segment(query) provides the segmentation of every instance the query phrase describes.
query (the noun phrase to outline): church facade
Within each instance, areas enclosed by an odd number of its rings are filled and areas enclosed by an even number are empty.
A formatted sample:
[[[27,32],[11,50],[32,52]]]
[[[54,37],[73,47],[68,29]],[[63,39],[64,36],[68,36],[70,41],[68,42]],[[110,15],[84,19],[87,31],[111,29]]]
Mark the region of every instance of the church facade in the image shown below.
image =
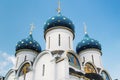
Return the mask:
[[[102,64],[101,58],[102,54],[102,50],[101,45],[98,41],[90,37],[86,31],[85,30],[85,34],[83,38],[78,44],[76,47],[76,50],[73,49],[73,43],[75,36],[75,27],[71,20],[65,16],[62,15],[60,11],[60,8],[58,8],[58,13],[56,16],[52,16],[51,18],[47,20],[44,26],[44,35],[45,43],[46,47],[45,50],[41,50],[41,47],[37,41],[33,39],[32,33],[31,31],[28,37],[19,41],[16,46],[16,54],[15,52],[16,62],[15,69],[12,69],[9,71],[8,72],[4,78],[2,76],[0,80],[112,80],[109,74],[104,68]]]

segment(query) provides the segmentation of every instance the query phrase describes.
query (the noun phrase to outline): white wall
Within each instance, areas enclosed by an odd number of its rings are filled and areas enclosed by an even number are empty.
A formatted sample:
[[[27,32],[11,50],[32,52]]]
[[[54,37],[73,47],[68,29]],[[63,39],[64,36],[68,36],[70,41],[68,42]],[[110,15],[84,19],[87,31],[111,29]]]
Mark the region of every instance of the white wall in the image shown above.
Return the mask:
[[[61,61],[56,62],[55,56],[53,56],[52,57],[51,52],[47,51],[43,51],[45,52],[40,53],[37,57],[33,65],[33,80],[65,80],[69,79],[69,64],[67,56],[66,58],[66,53],[63,53],[63,54],[59,60]],[[45,65],[45,69],[44,70],[45,70],[44,77],[43,75],[43,63]]]
[[[50,57],[51,55],[49,53],[46,53],[40,56],[40,57],[37,57],[38,60],[35,62],[33,71],[35,71],[33,73],[35,75],[33,76],[33,80],[57,80],[55,79],[55,71],[54,70],[55,70],[55,64],[54,64],[54,60],[52,60],[52,58]],[[43,65],[45,65],[45,67],[44,70],[43,70]],[[43,71],[44,71],[44,75],[43,75]],[[53,61],[53,62],[52,61]]]
[[[51,50],[49,51],[58,50],[71,50],[72,49],[73,51],[73,33],[70,31],[66,29],[55,29],[48,31],[45,36],[46,40],[46,50]],[[60,47],[59,44],[59,33],[60,35]],[[70,37],[70,41],[69,39]]]
[[[26,79],[25,80],[32,80],[33,75],[32,77],[32,71],[31,71],[27,73],[25,77],[23,76],[25,75],[20,76],[18,79],[19,80],[24,80],[24,77]]]
[[[56,75],[55,76],[57,77],[56,80],[65,80],[69,78],[69,66],[68,59],[67,58],[63,58],[65,59],[61,61],[56,64]]]

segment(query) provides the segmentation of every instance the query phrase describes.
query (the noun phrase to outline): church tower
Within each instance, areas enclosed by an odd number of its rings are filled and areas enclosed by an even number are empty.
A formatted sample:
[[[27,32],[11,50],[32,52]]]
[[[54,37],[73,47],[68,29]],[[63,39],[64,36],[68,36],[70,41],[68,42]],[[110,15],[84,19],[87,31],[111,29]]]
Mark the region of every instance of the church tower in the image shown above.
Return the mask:
[[[33,39],[32,33],[34,26],[35,25],[31,24],[31,29],[28,37],[19,41],[19,43],[18,41],[16,47],[16,51],[15,55],[17,60],[16,63],[15,68],[18,69],[18,68],[21,64],[22,63],[25,61],[29,61],[33,62],[36,56],[41,52],[41,48],[38,42]]]
[[[84,36],[82,41],[78,43],[76,50],[79,56],[82,61],[82,65],[87,64],[85,63],[89,62],[95,65],[97,68],[102,69],[103,68],[101,60],[101,54],[102,56],[101,48],[101,44],[96,40],[92,38],[90,38],[86,30],[86,24],[84,24],[85,35]]]
[[[54,16],[47,20],[44,26],[44,35],[46,42],[46,50],[54,51],[55,50],[73,50],[73,46],[74,32],[74,25],[70,19],[62,15],[60,6],[60,2],[59,1],[58,5],[59,3],[57,11],[59,13],[55,16]]]
[[[90,78],[90,80],[92,79],[99,80],[104,80],[102,79],[107,80],[111,80],[110,76],[109,75],[106,71],[106,69],[105,71],[102,64],[101,55],[102,57],[102,53],[101,49],[102,51],[101,45],[98,41],[90,37],[89,36],[86,30],[86,25],[84,22],[84,30],[85,34],[83,38],[78,44],[76,48],[76,51],[79,56],[80,60],[82,64],[80,65],[82,65],[81,69],[84,71],[87,78]],[[104,77],[103,75],[104,72]]]
[[[24,80],[29,79],[27,80],[32,80],[32,73],[31,75],[32,71],[31,73],[32,69],[32,66],[34,61],[37,56],[41,51],[41,48],[38,42],[33,39],[32,33],[34,26],[32,23],[31,28],[31,29],[28,37],[19,41],[16,46],[16,54],[15,52],[16,60],[15,71],[14,71],[16,75],[15,74],[15,79],[18,80]]]

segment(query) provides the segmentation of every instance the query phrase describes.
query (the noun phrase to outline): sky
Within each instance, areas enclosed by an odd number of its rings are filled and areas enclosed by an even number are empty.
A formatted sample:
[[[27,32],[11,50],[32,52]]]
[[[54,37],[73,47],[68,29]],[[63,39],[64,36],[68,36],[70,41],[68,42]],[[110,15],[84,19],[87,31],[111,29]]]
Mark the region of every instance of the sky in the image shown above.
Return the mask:
[[[83,24],[83,22],[85,22],[87,26],[87,31],[90,37],[95,39],[99,41],[101,43],[102,47],[102,61],[104,68],[108,71],[111,76],[113,80],[116,79],[120,79],[120,69],[119,71],[120,65],[120,61],[119,63],[120,57],[120,36],[119,38],[120,32],[120,0],[61,0],[61,14],[65,16],[72,20],[75,26],[75,38],[73,42],[74,44],[74,50],[76,49],[76,45],[81,41],[84,35]],[[57,15],[57,12],[56,12],[58,0],[0,0],[0,75],[5,76],[5,75],[9,69],[13,68],[13,66],[15,63],[15,47],[17,42],[22,39],[26,38],[29,34],[30,28],[30,24],[34,22],[35,28],[33,32],[33,38],[40,43],[43,51],[45,49],[44,30],[44,23],[51,17]]]

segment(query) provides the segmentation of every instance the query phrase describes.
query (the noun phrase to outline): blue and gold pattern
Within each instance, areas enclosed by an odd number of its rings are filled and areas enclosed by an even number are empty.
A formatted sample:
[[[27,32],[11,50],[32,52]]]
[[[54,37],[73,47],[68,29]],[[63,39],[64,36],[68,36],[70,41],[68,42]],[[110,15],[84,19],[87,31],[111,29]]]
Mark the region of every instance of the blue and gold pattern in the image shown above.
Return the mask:
[[[44,26],[44,32],[51,28],[56,27],[57,29],[57,26],[61,26],[67,28],[68,28],[74,32],[74,25],[71,20],[64,16],[60,13],[56,16],[54,16],[47,20],[47,21]]]
[[[77,47],[76,48],[76,52],[78,53],[83,50],[91,48],[93,48],[101,50],[101,45],[97,40],[90,38],[88,34],[85,34],[85,35],[82,41],[78,43]]]
[[[27,38],[19,41],[16,46],[16,51],[23,49],[30,49],[35,51],[39,53],[40,51],[41,53],[41,48],[38,42],[34,40],[33,39],[32,34],[30,34]]]

